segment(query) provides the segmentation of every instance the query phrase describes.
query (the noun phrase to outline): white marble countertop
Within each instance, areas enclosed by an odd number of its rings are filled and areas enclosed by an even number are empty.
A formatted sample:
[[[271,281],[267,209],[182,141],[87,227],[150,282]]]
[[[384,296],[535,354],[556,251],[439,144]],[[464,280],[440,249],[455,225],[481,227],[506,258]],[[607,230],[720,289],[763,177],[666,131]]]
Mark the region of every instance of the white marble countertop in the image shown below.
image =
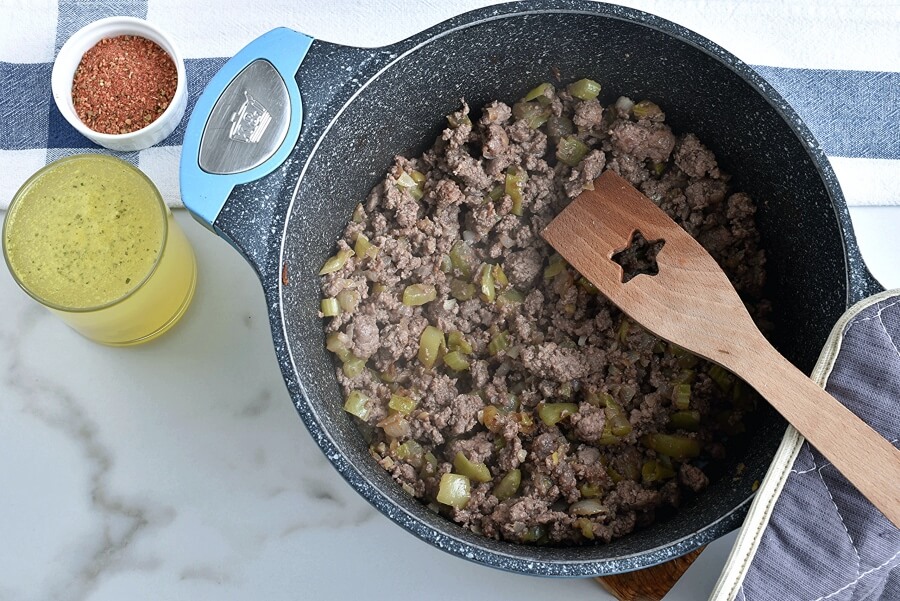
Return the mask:
[[[200,267],[198,291],[192,307],[179,325],[158,341],[128,349],[105,348],[80,337],[21,292],[5,269],[0,271],[0,448],[0,595],[2,601],[161,599],[347,599],[364,594],[370,599],[457,599],[456,587],[465,586],[467,600],[514,598],[524,601],[562,594],[568,599],[609,599],[591,580],[560,581],[511,575],[453,558],[412,537],[366,504],[332,469],[298,420],[275,361],[262,294],[251,268],[228,246],[179,210],[177,216],[195,247]],[[900,231],[900,207],[852,209],[864,256],[885,287],[900,287],[895,231]],[[667,599],[693,601],[706,598],[729,551],[733,535],[711,544]],[[401,583],[392,566],[401,564]]]
[[[219,600],[244,599],[459,599],[519,599],[610,599],[592,580],[550,580],[505,574],[451,557],[414,538],[367,505],[332,469],[298,420],[275,361],[262,294],[252,270],[232,249],[178,210],[177,216],[195,247],[200,268],[198,291],[192,307],[178,327],[156,342],[129,349],[104,348],[80,337],[22,293],[4,268],[0,270],[0,494],[0,601],[163,599]],[[900,229],[900,207],[851,209],[864,257],[885,287],[900,287],[897,233]],[[691,601],[707,598],[733,541],[732,534],[710,545],[666,599]],[[466,8],[438,9],[436,1],[427,3],[435,10],[427,21],[412,21],[380,42],[392,41]],[[312,16],[308,33],[343,42],[337,20]]]

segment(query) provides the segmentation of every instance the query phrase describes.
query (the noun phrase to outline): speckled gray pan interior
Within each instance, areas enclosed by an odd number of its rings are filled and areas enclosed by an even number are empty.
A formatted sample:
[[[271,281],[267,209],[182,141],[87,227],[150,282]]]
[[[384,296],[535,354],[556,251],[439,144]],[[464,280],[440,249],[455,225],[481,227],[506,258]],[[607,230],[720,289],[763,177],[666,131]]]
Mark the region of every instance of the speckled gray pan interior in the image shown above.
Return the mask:
[[[315,41],[297,75],[306,115],[300,140],[286,165],[265,179],[236,189],[215,224],[258,270],[268,300],[273,337],[282,372],[301,418],[334,467],[360,494],[392,520],[420,538],[459,557],[508,571],[549,576],[605,575],[647,567],[691,551],[738,526],[747,510],[753,482],[762,478],[784,431],[785,423],[771,411],[763,415],[750,441],[731,452],[723,477],[677,513],[610,544],[572,548],[518,546],[481,538],[430,512],[406,494],[375,464],[342,405],[331,358],[325,350],[316,272],[333,247],[355,207],[382,176],[396,154],[416,155],[429,146],[462,96],[477,110],[490,99],[515,99],[539,82],[589,77],[604,84],[603,103],[622,95],[659,102],[676,132],[695,132],[715,153],[724,169],[733,174],[734,187],[750,193],[760,204],[759,222],[769,259],[769,295],[776,309],[776,346],[799,367],[809,372],[833,323],[849,304],[878,289],[860,260],[844,201],[832,170],[806,127],[770,86],[739,60],[700,36],[664,20],[629,9],[574,0],[507,4],[467,13],[392,46],[362,50]],[[746,466],[741,477],[732,478],[738,462]]]

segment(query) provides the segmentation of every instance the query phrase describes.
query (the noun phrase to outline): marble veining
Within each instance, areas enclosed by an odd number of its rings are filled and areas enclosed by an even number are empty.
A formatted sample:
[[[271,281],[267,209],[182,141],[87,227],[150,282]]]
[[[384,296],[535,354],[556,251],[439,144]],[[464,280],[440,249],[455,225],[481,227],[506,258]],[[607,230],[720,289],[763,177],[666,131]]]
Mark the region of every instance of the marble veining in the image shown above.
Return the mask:
[[[108,480],[113,461],[112,453],[103,443],[96,424],[83,403],[65,386],[47,379],[21,353],[22,341],[37,325],[51,317],[36,305],[28,305],[22,311],[11,332],[4,332],[0,338],[8,354],[4,382],[6,389],[22,400],[18,410],[38,421],[41,426],[54,430],[69,439],[83,459],[90,502],[90,511],[95,522],[91,531],[77,539],[78,551],[68,574],[55,574],[47,583],[48,598],[86,598],[104,573],[119,567],[123,551],[141,532],[157,523],[163,524],[170,520],[171,510],[155,511],[147,504],[123,498],[110,489]]]
[[[282,343],[273,348],[263,294],[251,268],[230,248],[179,211],[178,216],[197,252],[201,276],[196,300],[182,323],[159,341],[133,349],[108,349],[85,341],[27,298],[0,267],[0,533],[0,601],[95,601],[143,599],[209,600],[252,599],[458,599],[461,588],[472,601],[513,598],[525,601],[563,596],[567,599],[610,599],[592,581],[536,579],[490,570],[444,553],[415,538],[367,505],[337,474],[302,425],[282,381],[276,357],[287,353]],[[274,24],[294,26],[320,38],[363,46],[379,46],[404,37],[481,2],[469,0],[452,4],[428,0],[415,9],[392,1],[381,11],[392,27],[377,27],[360,14],[334,15],[343,8],[309,10],[301,1]],[[897,208],[870,217],[859,237],[867,260],[887,287],[900,285],[894,233],[900,224]],[[707,598],[734,538],[729,536],[712,543],[668,598],[676,600]],[[371,29],[370,37],[347,37],[348,15]],[[668,5],[649,1],[628,3],[659,12]],[[346,66],[350,83],[360,86],[354,66]],[[275,204],[266,192],[258,200],[268,207]],[[152,18],[173,19],[159,11]],[[298,170],[289,160],[285,171]]]

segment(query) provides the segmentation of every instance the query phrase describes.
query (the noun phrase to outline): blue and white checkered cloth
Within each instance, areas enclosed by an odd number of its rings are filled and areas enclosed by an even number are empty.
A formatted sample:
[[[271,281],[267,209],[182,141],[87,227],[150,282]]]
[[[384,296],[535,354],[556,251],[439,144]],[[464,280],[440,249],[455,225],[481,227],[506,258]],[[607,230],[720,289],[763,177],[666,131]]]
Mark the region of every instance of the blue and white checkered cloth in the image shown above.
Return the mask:
[[[188,116],[199,93],[225,60],[257,36],[277,26],[288,26],[323,40],[373,47],[396,41],[461,12],[491,3],[475,0],[375,0],[258,0],[251,4],[229,0],[144,0],[101,2],[0,0],[0,209],[5,208],[19,186],[45,163],[68,154],[103,151],[75,132],[58,113],[49,90],[53,56],[72,33],[89,22],[106,16],[129,15],[148,19],[172,35],[185,58],[189,89]],[[900,2],[845,0],[682,0],[625,0],[620,3],[660,15],[708,37],[753,66],[792,104],[819,140],[835,169],[850,205],[900,205],[900,47]],[[716,599],[849,599],[900,598],[900,540],[889,524],[857,518],[868,516],[837,476],[828,475],[829,485],[803,489],[803,481],[789,478],[785,491],[802,495],[806,507],[830,506],[823,495],[840,492],[842,505],[820,529],[806,519],[795,523],[811,527],[792,531],[791,496],[780,498],[757,551],[750,553],[731,580],[744,586]],[[837,364],[831,384],[853,388],[854,377],[867,386],[872,398],[899,399],[896,388],[898,319],[894,306],[875,308],[890,344],[878,347],[891,366],[880,372],[846,373]],[[180,148],[185,123],[157,147],[124,155],[153,179],[170,205],[180,206],[177,177]],[[826,474],[806,446],[791,474]],[[867,333],[874,321],[865,315],[854,330]],[[896,432],[898,418],[894,412],[885,432]],[[872,348],[863,340],[852,353]],[[803,537],[801,548],[791,542],[795,535]],[[858,398],[844,389],[845,398]]]
[[[375,0],[259,0],[251,5],[233,0],[124,0],[105,2],[0,0],[0,209],[4,208],[23,181],[47,162],[65,155],[99,149],[74,131],[56,110],[49,84],[54,54],[75,30],[96,19],[114,15],[129,15],[148,19],[172,35],[186,59],[190,96],[187,116],[203,87],[224,61],[257,36],[274,27],[284,25],[329,41],[374,47],[396,41],[460,12],[490,3],[476,0]],[[900,205],[900,44],[900,5],[897,1],[819,0],[723,0],[715,3],[704,0],[626,0],[622,3],[671,19],[712,39],[758,69],[799,112],[829,155],[850,205]],[[179,206],[177,168],[184,123],[167,139],[154,148],[126,155],[154,180],[171,206]]]

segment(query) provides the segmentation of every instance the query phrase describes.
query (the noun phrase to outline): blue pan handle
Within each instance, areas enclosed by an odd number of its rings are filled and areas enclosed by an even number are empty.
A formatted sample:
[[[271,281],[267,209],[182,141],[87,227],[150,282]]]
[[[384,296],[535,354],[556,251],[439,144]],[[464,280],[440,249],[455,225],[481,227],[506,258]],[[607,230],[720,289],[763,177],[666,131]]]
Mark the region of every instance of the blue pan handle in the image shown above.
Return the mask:
[[[313,38],[286,28],[278,28],[268,32],[253,41],[227,62],[211,80],[196,103],[185,131],[180,167],[181,196],[185,206],[198,221],[233,244],[228,235],[216,226],[216,221],[234,187],[256,180],[274,171],[285,161],[297,142],[303,120],[302,104],[295,74],[313,42]],[[215,158],[250,154],[250,160],[242,164],[238,161],[226,166],[222,161],[209,161],[203,165],[204,146],[210,146],[214,141],[216,148]],[[279,113],[285,116],[281,121],[255,99],[260,96],[268,98],[278,96]],[[258,66],[263,77],[241,78],[252,67]]]

